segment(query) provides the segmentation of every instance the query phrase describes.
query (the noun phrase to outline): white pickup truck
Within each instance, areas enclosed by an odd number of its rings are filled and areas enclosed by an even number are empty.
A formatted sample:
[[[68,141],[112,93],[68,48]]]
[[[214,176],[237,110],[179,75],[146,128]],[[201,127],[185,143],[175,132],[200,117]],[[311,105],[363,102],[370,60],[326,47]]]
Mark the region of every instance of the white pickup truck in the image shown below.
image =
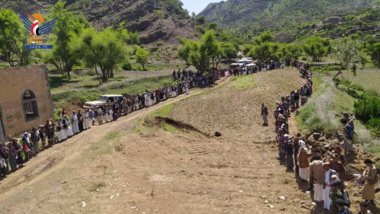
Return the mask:
[[[120,100],[120,102],[123,98],[123,96],[121,95],[103,95],[99,97],[98,100],[94,101],[86,102],[83,107],[88,109],[93,108],[107,106],[111,106],[116,102],[114,101]]]

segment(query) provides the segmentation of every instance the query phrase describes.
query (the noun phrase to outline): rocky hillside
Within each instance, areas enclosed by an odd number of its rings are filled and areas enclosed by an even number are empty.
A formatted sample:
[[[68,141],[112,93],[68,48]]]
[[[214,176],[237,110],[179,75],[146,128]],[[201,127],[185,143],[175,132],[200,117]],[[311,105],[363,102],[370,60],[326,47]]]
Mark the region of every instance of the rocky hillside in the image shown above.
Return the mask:
[[[178,0],[67,0],[66,8],[76,13],[83,13],[88,21],[92,23],[94,27],[101,29],[109,26],[116,25],[124,20],[126,24],[125,27],[131,31],[138,31],[140,35],[140,39],[143,44],[153,43],[159,40],[170,42],[177,42],[176,36],[190,37],[194,34],[192,28],[189,22],[190,18],[186,10],[182,9],[182,3]],[[12,1],[6,0],[0,0],[0,9],[3,5],[16,11],[21,11],[31,13],[36,13],[47,14],[49,10],[58,0],[16,0]]]
[[[244,32],[252,31],[257,32],[270,29],[274,31],[294,25],[311,22],[343,12],[347,12],[362,8],[379,6],[379,0],[294,0],[228,0],[220,3],[214,3],[209,5],[197,16],[204,16],[208,22],[216,22],[218,25],[228,29],[235,29]]]

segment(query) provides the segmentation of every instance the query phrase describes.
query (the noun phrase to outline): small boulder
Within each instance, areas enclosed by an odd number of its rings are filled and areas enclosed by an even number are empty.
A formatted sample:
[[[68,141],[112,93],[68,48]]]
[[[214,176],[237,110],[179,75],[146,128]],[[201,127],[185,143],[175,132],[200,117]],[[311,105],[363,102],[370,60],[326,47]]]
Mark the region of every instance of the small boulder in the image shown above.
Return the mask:
[[[219,132],[215,132],[215,136],[217,137],[221,137],[223,135]]]

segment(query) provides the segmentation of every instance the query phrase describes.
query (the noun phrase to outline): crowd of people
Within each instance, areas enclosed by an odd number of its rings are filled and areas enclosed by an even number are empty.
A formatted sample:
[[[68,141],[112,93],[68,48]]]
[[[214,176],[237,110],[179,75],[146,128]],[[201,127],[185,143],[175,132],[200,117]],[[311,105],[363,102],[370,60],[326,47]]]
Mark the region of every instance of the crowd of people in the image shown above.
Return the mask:
[[[322,155],[320,150],[316,147],[312,148],[311,152],[312,158],[308,158],[309,145],[306,144],[299,133],[297,136],[289,136],[289,130],[288,119],[291,115],[291,112],[295,112],[301,106],[306,104],[313,92],[313,87],[312,74],[308,65],[300,62],[291,63],[298,68],[301,76],[306,79],[306,84],[296,91],[293,91],[288,95],[281,98],[281,101],[276,103],[276,108],[274,112],[275,124],[275,129],[277,136],[280,163],[287,166],[287,172],[295,172],[302,182],[309,182],[309,188],[306,192],[313,193],[313,205],[322,207],[327,210],[332,214],[350,214],[351,201],[344,182],[347,182],[345,154],[352,151],[353,131],[354,133],[353,120],[346,112],[341,120],[344,132],[344,145],[343,149],[339,144],[336,144],[333,151],[329,151]],[[357,174],[355,182],[358,186],[363,185],[362,192],[362,197],[364,201],[360,203],[360,210],[359,214],[366,214],[371,213],[368,209],[369,205],[374,205],[375,195],[375,185],[377,182],[377,170],[372,160],[366,159],[364,162],[367,167],[365,171],[361,174]],[[268,109],[263,102],[261,114],[263,116],[264,126],[268,126]],[[341,153],[344,149],[344,154]]]
[[[288,118],[302,106],[306,104],[313,93],[313,86],[312,75],[309,65],[298,61],[290,61],[280,62],[270,61],[265,63],[260,63],[252,68],[213,69],[205,75],[199,72],[195,74],[191,71],[173,71],[173,80],[179,82],[171,86],[167,85],[153,92],[146,92],[136,95],[124,95],[123,100],[117,100],[112,105],[95,107],[84,111],[73,111],[71,115],[64,109],[58,113],[58,120],[50,119],[38,128],[32,128],[31,132],[25,132],[20,141],[15,138],[11,138],[9,143],[5,144],[0,143],[0,178],[6,176],[10,171],[14,171],[18,168],[22,168],[24,163],[42,151],[77,134],[89,129],[96,124],[100,125],[114,121],[123,116],[185,93],[189,94],[190,88],[212,84],[222,77],[248,75],[256,72],[281,68],[285,66],[297,67],[301,77],[306,79],[306,83],[299,89],[292,91],[289,95],[282,97],[280,102],[276,102],[276,108],[274,112],[275,124],[280,159],[281,163],[286,165],[288,172],[295,172],[303,182],[310,182],[308,191],[314,193],[314,199],[313,203],[317,206],[322,206],[333,214],[349,214],[350,200],[349,195],[345,188],[346,176],[345,163],[346,165],[345,155],[352,147],[353,134],[354,130],[353,121],[347,113],[341,121],[344,128],[344,155],[340,144],[335,145],[334,151],[330,152],[322,158],[321,151],[316,148],[311,149],[312,158],[308,158],[308,145],[298,136],[289,136]],[[375,192],[375,185],[377,181],[377,171],[372,161],[368,159],[364,161],[367,167],[362,175],[358,175],[356,182],[360,185],[364,185],[362,192],[363,201],[360,205],[361,214],[370,213],[367,208],[370,204],[374,204]],[[261,113],[265,126],[269,126],[268,115],[268,109],[263,102]]]
[[[197,87],[201,87],[215,83],[221,76],[219,70],[212,70],[203,75],[200,72],[196,73],[184,70],[183,72],[173,72],[173,80],[178,83],[171,85],[167,85],[152,92],[146,91],[142,94],[130,95],[123,95],[123,99],[117,100],[111,105],[103,106],[97,106],[83,110],[73,111],[70,113],[64,109],[57,114],[57,119],[52,118],[43,125],[37,127],[33,127],[31,130],[24,133],[21,139],[14,137],[9,137],[9,142],[5,143],[0,143],[0,179],[3,179],[8,174],[24,167],[24,163],[28,162],[32,158],[38,155],[38,153],[73,136],[89,129],[95,125],[102,125],[116,120],[121,116],[125,116],[131,113],[154,105],[171,98],[190,93],[190,88]]]

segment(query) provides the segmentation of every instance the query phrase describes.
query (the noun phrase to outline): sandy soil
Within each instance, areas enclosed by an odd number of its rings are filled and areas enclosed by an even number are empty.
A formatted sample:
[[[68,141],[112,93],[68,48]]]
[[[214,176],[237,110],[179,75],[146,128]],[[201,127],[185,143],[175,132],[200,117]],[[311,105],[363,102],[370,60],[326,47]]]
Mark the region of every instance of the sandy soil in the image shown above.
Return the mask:
[[[26,167],[12,174],[0,183],[0,210],[10,213],[200,213],[322,213],[311,211],[310,196],[300,190],[306,188],[306,184],[298,184],[294,174],[285,172],[285,167],[279,166],[276,144],[268,142],[274,140],[273,126],[263,127],[259,112],[261,102],[267,102],[271,111],[276,99],[303,84],[296,71],[282,71],[258,73],[254,76],[257,87],[248,89],[231,91],[229,86],[230,82],[222,81],[216,89],[195,89],[190,96],[182,96],[132,114],[115,122],[101,126],[96,126],[44,152],[26,164]],[[160,123],[152,123],[150,119],[142,119],[148,114],[170,103],[175,103],[170,118],[176,121],[181,121],[195,127],[198,131],[174,125],[174,131],[168,132],[161,128]],[[221,138],[208,137],[200,133],[212,134],[216,131],[223,133]],[[279,196],[285,196],[285,200],[280,199]]]

